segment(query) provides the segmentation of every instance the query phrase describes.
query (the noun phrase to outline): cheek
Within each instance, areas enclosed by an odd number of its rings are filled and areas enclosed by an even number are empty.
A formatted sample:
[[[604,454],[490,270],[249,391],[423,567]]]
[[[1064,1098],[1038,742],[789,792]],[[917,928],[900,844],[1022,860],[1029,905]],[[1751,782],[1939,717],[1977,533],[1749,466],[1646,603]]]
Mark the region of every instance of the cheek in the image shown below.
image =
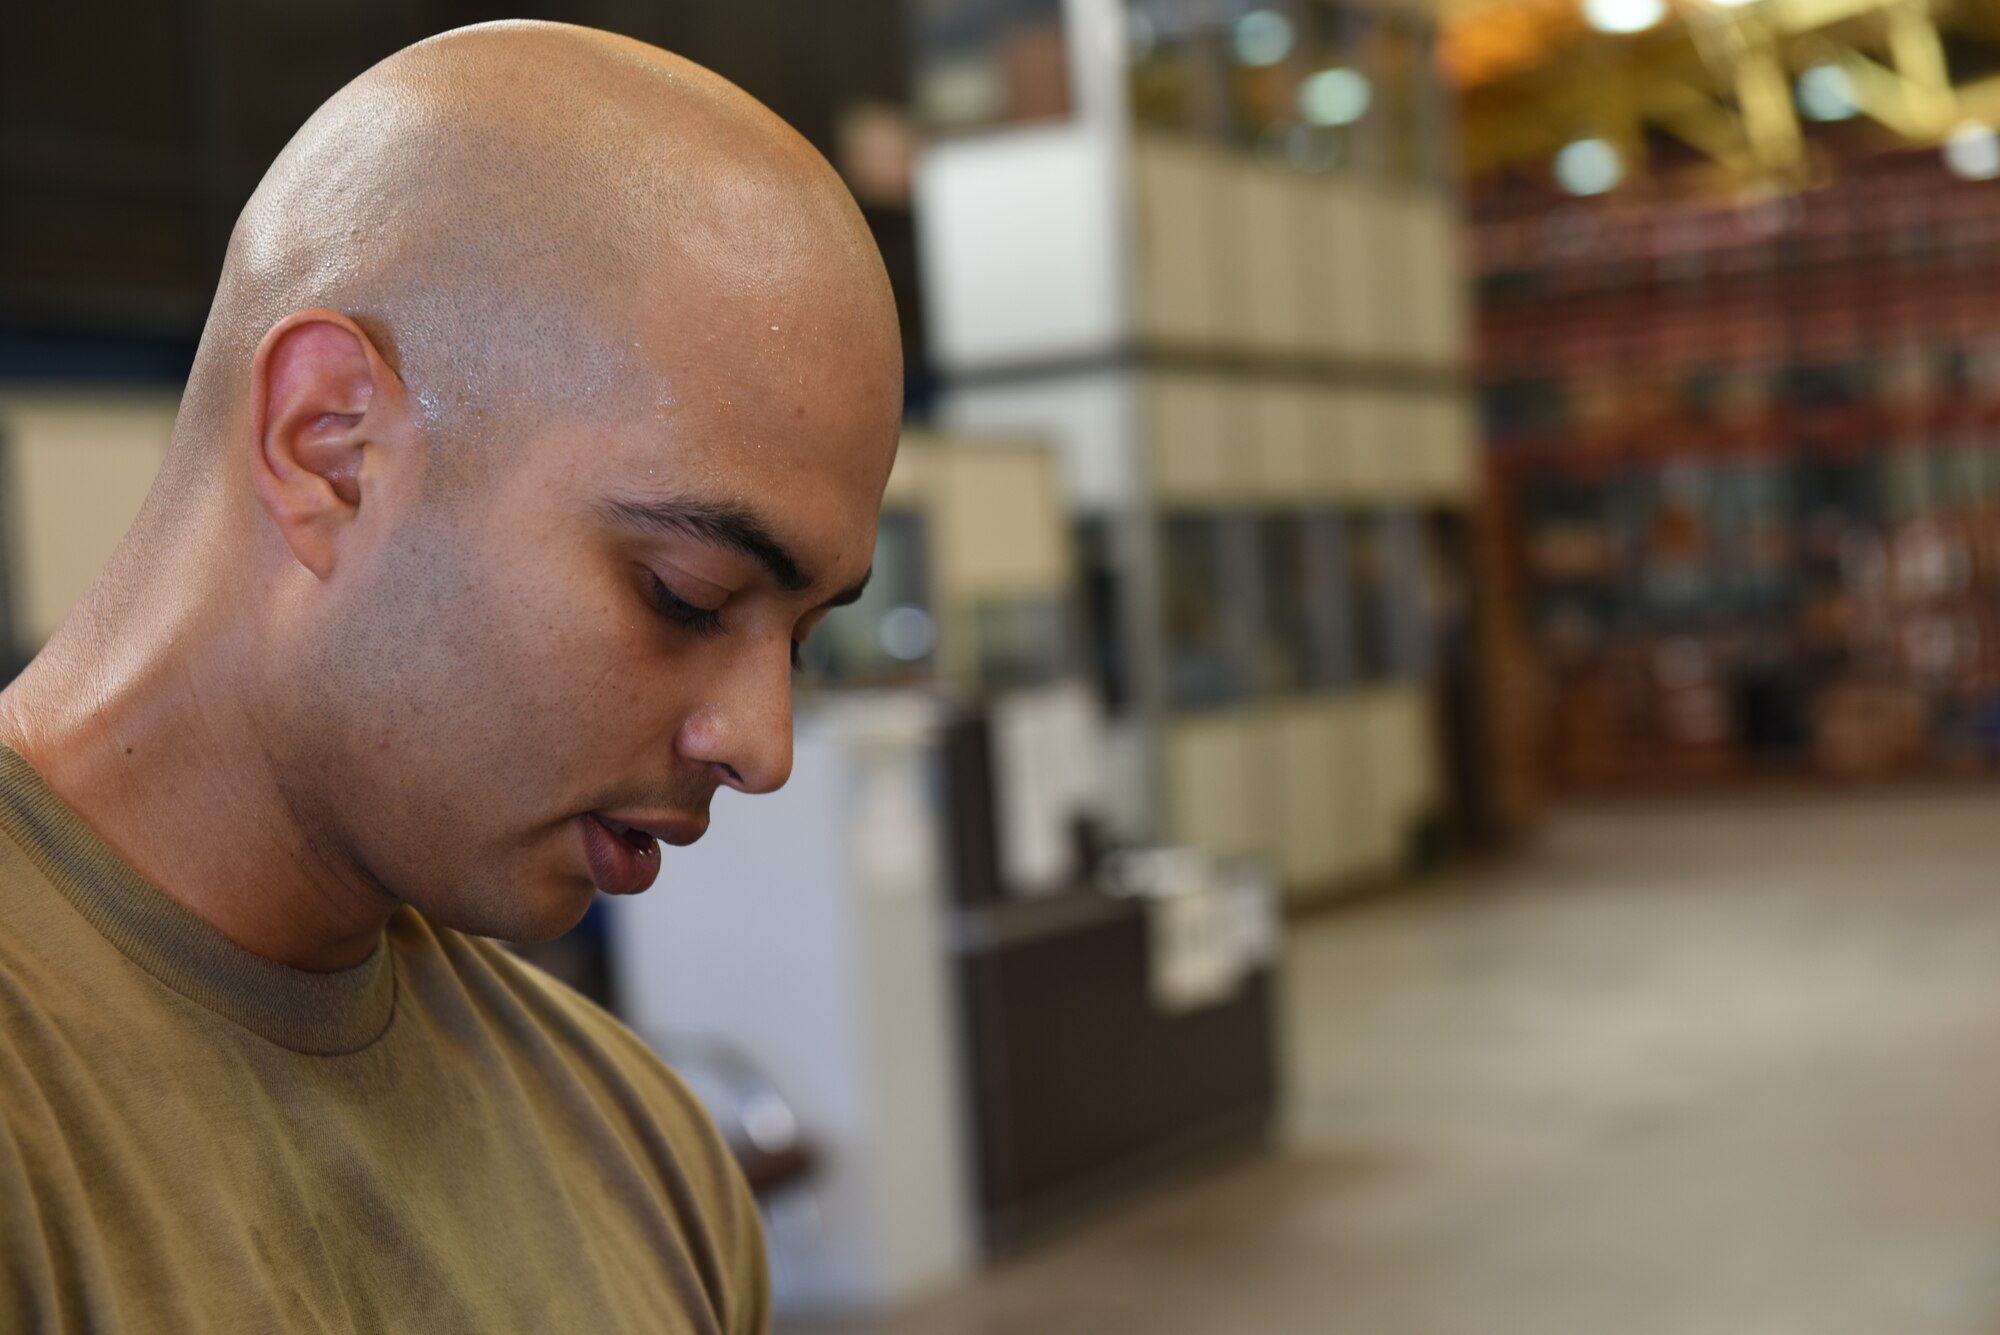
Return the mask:
[[[364,675],[367,685],[357,693],[357,731],[372,737],[373,759],[391,791],[433,809],[448,805],[455,819],[485,824],[479,808],[506,813],[526,804],[536,788],[545,788],[546,764],[560,760],[562,702],[574,679],[565,670],[565,643],[577,634],[542,590],[536,572],[515,570],[441,551],[408,553],[412,576],[388,583],[365,626],[342,636],[344,654],[367,659],[343,675]],[[424,794],[406,791],[421,784]]]
[[[615,577],[583,560],[468,559],[446,552],[421,565],[425,576],[376,600],[368,625],[335,637],[347,662],[340,675],[367,683],[345,712],[350,737],[367,739],[349,757],[377,798],[373,814],[384,831],[445,825],[469,839],[511,841],[611,795],[627,796],[666,771],[684,702],[677,699],[674,639]]]
[[[670,632],[613,576],[581,567],[564,574],[545,568],[490,615],[487,651],[495,668],[487,687],[489,707],[510,714],[519,743],[533,748],[547,772],[586,792],[632,782],[636,776],[658,772],[662,748],[670,744],[678,716],[676,659],[699,648],[678,649]]]

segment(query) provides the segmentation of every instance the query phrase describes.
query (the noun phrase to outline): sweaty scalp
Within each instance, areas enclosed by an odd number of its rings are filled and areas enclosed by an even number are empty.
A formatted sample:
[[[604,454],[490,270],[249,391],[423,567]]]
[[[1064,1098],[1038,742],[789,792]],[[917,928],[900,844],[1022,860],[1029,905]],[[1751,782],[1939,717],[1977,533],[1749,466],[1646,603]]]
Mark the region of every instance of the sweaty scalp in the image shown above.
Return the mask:
[[[829,164],[787,125],[731,83],[692,63],[629,39],[560,24],[508,22],[457,30],[399,52],[353,80],[306,123],[274,163],[237,222],[162,479],[167,498],[203,490],[244,403],[252,357],[266,330],[293,311],[324,306],[347,315],[366,331],[411,392],[432,445],[429,476],[457,479],[556,412],[604,417],[626,398],[671,402],[672,387],[647,380],[633,325],[638,306],[699,288],[746,296],[829,280],[858,284],[869,300],[887,301],[887,280],[859,212]]]

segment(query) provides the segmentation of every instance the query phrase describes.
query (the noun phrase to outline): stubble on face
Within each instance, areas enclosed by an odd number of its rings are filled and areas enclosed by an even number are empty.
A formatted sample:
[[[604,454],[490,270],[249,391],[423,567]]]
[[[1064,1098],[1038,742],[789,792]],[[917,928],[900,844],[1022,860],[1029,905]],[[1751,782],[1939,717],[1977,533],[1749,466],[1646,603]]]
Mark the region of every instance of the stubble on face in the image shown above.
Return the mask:
[[[363,881],[442,926],[519,941],[549,940],[572,927],[594,892],[573,848],[575,815],[616,801],[615,789],[643,782],[631,724],[633,636],[643,630],[609,606],[605,579],[590,567],[590,551],[550,504],[522,505],[540,490],[522,477],[460,506],[415,512],[310,641],[286,731],[297,740],[282,788],[311,839]]]

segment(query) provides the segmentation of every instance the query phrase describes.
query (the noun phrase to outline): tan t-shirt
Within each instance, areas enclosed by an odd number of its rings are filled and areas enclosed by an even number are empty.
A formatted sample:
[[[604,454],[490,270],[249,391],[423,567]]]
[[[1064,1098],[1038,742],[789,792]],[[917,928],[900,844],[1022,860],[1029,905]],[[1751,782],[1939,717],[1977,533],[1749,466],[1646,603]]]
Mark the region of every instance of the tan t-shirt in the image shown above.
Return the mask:
[[[758,1219],[745,1184],[708,1118],[680,1081],[624,1027],[598,1008],[489,941],[435,928],[405,907],[364,964],[330,976],[293,970],[237,948],[122,862],[16,753],[0,745],[0,1332],[347,1332],[737,1335],[768,1330],[768,1284]]]

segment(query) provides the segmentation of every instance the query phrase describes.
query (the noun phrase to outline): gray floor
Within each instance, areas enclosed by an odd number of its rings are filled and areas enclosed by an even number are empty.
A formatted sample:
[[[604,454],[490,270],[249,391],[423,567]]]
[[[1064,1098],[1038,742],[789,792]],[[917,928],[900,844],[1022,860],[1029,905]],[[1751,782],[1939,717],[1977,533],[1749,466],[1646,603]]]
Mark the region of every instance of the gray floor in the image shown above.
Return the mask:
[[[1280,1151],[1150,1199],[886,1323],[781,1327],[785,1335],[1289,1335],[1906,1335],[2000,1330],[2000,794],[1761,799],[1601,811],[1552,820],[1532,850],[1505,867],[1411,890],[1299,925],[1289,949],[1287,1023],[1292,1111]]]

